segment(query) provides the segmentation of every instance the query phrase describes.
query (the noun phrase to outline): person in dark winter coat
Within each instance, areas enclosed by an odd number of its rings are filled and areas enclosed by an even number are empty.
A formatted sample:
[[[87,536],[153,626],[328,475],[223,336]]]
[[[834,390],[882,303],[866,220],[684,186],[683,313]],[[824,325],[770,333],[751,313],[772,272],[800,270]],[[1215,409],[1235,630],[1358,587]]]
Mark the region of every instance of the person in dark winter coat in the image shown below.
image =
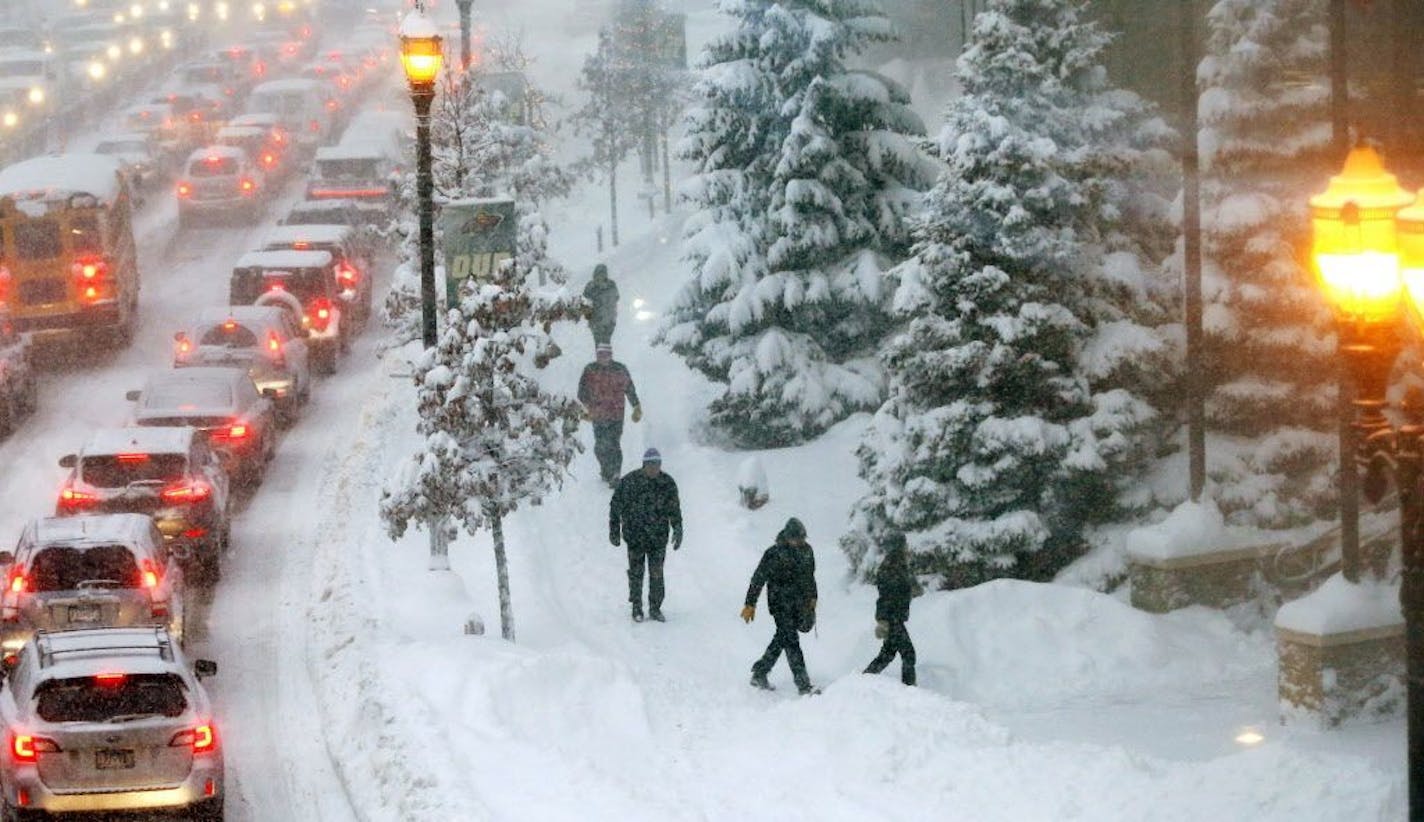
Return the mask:
[[[589,315],[589,323],[595,343],[611,343],[611,337],[617,321],[617,306],[619,299],[619,292],[615,283],[609,278],[606,265],[600,263],[595,266],[592,278],[583,290],[583,297],[590,302]]]
[[[916,654],[906,626],[909,618],[911,600],[915,594],[916,584],[909,566],[905,535],[893,531],[885,541],[885,554],[876,576],[877,596],[875,617],[877,622],[876,637],[884,640],[881,650],[864,671],[868,674],[877,674],[884,670],[898,653],[902,661],[901,674],[903,684],[911,686],[916,684]]]
[[[618,483],[609,508],[609,540],[616,548],[623,541],[627,546],[629,598],[633,620],[641,622],[644,614],[642,604],[644,570],[648,571],[648,616],[658,622],[666,621],[660,609],[665,596],[663,566],[670,535],[674,551],[680,547],[683,537],[683,529],[677,485],[671,476],[661,471],[661,457],[657,449],[651,448],[644,453],[642,467],[624,476]]]
[[[764,586],[767,590],[767,605],[775,623],[775,633],[764,654],[752,667],[751,685],[771,691],[767,676],[784,650],[799,692],[803,694],[813,693],[799,641],[799,630],[808,630],[813,623],[818,593],[814,575],[815,563],[813,550],[806,540],[806,530],[801,522],[793,516],[777,536],[775,544],[765,551],[752,577],[741,614],[744,621],[749,623],[755,618],[755,607]]]
[[[621,437],[624,423],[625,399],[633,408],[632,419],[635,423],[641,421],[642,413],[634,384],[626,367],[612,358],[612,347],[605,343],[596,345],[596,360],[585,367],[581,375],[578,391],[578,399],[584,406],[584,417],[592,422],[595,442],[594,450],[600,466],[601,478],[611,486],[617,483],[622,465]]]

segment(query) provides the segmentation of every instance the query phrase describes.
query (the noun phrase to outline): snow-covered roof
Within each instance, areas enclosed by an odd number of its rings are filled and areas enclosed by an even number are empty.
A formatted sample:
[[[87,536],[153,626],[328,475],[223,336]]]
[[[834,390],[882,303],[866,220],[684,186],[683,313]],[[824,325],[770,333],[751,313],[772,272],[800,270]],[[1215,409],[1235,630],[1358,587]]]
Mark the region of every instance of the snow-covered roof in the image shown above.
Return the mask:
[[[218,367],[186,367],[157,373],[149,379],[142,392],[135,415],[137,419],[172,416],[177,412],[193,416],[214,416],[232,413],[236,394],[234,387],[238,377],[246,378],[246,369]]]
[[[172,113],[173,108],[170,103],[150,103],[131,106],[122,110],[121,116],[125,117],[136,116],[141,116],[146,113],[153,115],[161,115],[166,116]]]
[[[128,673],[132,674],[178,672],[175,661],[163,659],[158,632],[152,627],[118,628],[106,628],[45,632],[47,648],[57,656],[50,665],[45,666],[39,675],[44,679],[64,679],[91,676],[101,673]]]
[[[246,306],[210,306],[200,313],[196,325],[202,327],[213,326],[232,319],[244,325],[261,327],[270,326],[280,326],[286,310],[278,306],[268,305],[260,306],[248,305]]]
[[[228,125],[223,127],[217,132],[216,139],[231,138],[262,137],[268,133],[267,129],[259,126],[247,125],[240,125],[238,126]]]
[[[321,86],[317,81],[303,78],[290,78],[265,82],[255,87],[251,92],[251,96],[257,96],[265,94],[278,94],[298,92],[304,93],[309,91],[320,92]]]
[[[220,145],[212,145],[195,150],[189,155],[187,162],[203,161],[210,157],[216,157],[246,160],[246,151],[239,147]]]
[[[378,160],[384,159],[388,155],[376,143],[348,143],[344,142],[336,146],[326,146],[318,148],[314,156],[315,161],[330,161],[363,160],[367,159]]]
[[[263,127],[271,127],[279,124],[279,118],[275,114],[268,112],[249,112],[234,117],[228,121],[228,127],[246,126]]]
[[[75,194],[87,194],[106,202],[114,202],[122,192],[121,165],[114,158],[96,154],[75,154],[41,156],[0,169],[0,196],[13,196],[19,198],[62,199]]]
[[[342,242],[353,234],[354,230],[351,226],[336,224],[327,225],[321,224],[304,225],[279,226],[269,231],[264,241],[264,249],[270,250],[291,247],[292,243],[305,242],[323,244],[333,244]]]
[[[260,268],[269,270],[325,267],[331,263],[332,257],[329,252],[309,250],[271,250],[249,252],[243,255],[236,263],[235,268]]]
[[[436,24],[419,9],[414,9],[403,18],[399,30],[399,36],[405,38],[428,38],[438,36],[439,30]]]
[[[100,144],[108,142],[141,142],[147,145],[150,137],[145,133],[141,132],[118,132],[100,135],[99,142]]]
[[[188,453],[195,429],[184,427],[126,427],[122,428],[101,429],[93,433],[82,451],[85,456],[109,456],[125,453]]]
[[[133,513],[114,513],[59,517],[43,517],[35,520],[36,541],[42,544],[65,543],[123,543],[141,537],[152,526],[152,519],[148,515]]]

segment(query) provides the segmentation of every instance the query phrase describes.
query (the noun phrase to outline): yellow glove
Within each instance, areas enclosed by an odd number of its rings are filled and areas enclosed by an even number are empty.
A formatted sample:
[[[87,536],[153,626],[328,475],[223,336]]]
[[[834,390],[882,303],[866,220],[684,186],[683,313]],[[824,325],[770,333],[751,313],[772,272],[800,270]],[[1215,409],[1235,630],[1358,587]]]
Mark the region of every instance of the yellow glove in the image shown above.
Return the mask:
[[[640,404],[639,406],[634,406],[632,414],[632,421],[635,423],[639,422],[642,418],[642,413]]]
[[[741,617],[747,624],[754,620],[755,613],[755,606],[747,605],[741,611]]]

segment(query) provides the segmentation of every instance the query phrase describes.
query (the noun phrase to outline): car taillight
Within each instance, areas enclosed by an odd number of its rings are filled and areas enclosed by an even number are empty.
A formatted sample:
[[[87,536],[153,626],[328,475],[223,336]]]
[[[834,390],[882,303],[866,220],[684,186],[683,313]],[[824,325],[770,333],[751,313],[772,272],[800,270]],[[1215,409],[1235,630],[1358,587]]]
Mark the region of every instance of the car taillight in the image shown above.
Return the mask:
[[[326,102],[326,106],[328,110],[335,110],[339,108],[339,102],[334,99],[328,99]]]
[[[91,507],[97,504],[99,498],[94,494],[71,485],[62,489],[60,493],[60,507],[71,510],[80,510]]]
[[[150,589],[156,588],[159,583],[159,575],[150,559],[144,559],[142,563],[142,569],[141,574],[143,587]]]
[[[194,753],[211,753],[217,749],[217,737],[215,725],[206,724],[178,732],[170,739],[170,747],[182,747],[191,746]]]
[[[108,273],[108,266],[105,260],[98,258],[79,258],[71,263],[71,273],[82,282],[89,282],[104,278]]]
[[[201,502],[211,498],[212,488],[202,481],[193,482],[172,486],[163,490],[160,495],[161,500],[168,504],[189,504]]]
[[[263,154],[261,160],[262,164],[267,167],[271,167],[275,165],[276,161],[276,156],[272,153],[268,152]]]
[[[214,429],[209,434],[210,438],[216,441],[222,441],[229,442],[242,440],[247,438],[250,432],[248,426],[242,423],[234,423],[225,427]]]
[[[239,188],[243,194],[252,194],[256,189],[256,183],[252,180],[248,178],[242,178],[239,184]]]
[[[0,264],[0,306],[9,302],[12,289],[12,276],[10,271],[7,266]]]
[[[16,567],[10,571],[8,580],[6,586],[6,590],[12,593],[23,593],[29,590],[30,584],[29,580],[24,574],[22,568]]]
[[[14,760],[20,763],[36,763],[38,753],[48,753],[59,752],[59,747],[54,741],[47,738],[11,731],[11,753]]]
[[[337,265],[336,270],[338,285],[342,290],[353,290],[357,287],[358,273],[355,267],[348,263],[343,262]]]
[[[332,317],[332,311],[330,303],[324,298],[320,298],[312,303],[309,314],[307,318],[310,325],[318,331],[325,331],[329,325]]]
[[[179,182],[177,186],[177,194],[179,198],[187,198],[191,196],[192,190],[191,185],[187,182]]]
[[[311,120],[309,123],[309,130],[314,133],[320,132],[321,127],[318,120]]]
[[[273,360],[276,365],[280,366],[284,364],[285,354],[280,339],[275,332],[269,332],[267,343],[267,352],[269,357]]]

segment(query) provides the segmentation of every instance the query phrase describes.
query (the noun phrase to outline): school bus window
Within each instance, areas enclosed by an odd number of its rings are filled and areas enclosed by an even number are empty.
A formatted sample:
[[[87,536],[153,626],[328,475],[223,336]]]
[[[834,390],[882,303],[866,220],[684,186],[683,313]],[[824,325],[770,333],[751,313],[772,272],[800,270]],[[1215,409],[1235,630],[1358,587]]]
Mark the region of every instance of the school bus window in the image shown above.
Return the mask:
[[[98,218],[94,216],[76,216],[69,219],[69,245],[72,252],[84,254],[91,253],[100,253],[104,251]]]
[[[16,255],[20,260],[42,260],[55,259],[61,255],[60,228],[58,221],[53,219],[19,221],[13,224],[13,238]]]

